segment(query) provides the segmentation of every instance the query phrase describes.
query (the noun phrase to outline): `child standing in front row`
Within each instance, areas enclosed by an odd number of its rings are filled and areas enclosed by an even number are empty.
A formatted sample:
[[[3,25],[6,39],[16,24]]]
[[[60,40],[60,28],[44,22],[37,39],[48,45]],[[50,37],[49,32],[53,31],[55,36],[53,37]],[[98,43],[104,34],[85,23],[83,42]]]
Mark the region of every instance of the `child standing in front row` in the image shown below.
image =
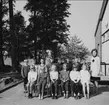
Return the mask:
[[[89,99],[89,91],[90,93],[89,88],[90,78],[90,74],[87,69],[86,64],[83,64],[82,69],[80,72],[81,78],[81,82],[83,90],[84,97],[88,99]],[[86,93],[85,86],[87,89],[87,95]]]

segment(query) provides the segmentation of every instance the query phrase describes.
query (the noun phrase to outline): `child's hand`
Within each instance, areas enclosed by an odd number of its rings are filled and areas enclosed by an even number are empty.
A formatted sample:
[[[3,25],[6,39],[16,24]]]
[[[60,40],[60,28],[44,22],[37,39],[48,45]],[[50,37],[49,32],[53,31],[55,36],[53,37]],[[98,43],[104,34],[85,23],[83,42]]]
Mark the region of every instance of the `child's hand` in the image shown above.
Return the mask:
[[[74,80],[75,83],[79,82],[76,80],[78,79]]]
[[[65,82],[65,80],[62,81]]]
[[[29,81],[26,85],[27,88],[29,85]]]
[[[50,83],[48,83],[47,86],[50,87]]]
[[[57,79],[53,79],[54,83],[56,80]]]

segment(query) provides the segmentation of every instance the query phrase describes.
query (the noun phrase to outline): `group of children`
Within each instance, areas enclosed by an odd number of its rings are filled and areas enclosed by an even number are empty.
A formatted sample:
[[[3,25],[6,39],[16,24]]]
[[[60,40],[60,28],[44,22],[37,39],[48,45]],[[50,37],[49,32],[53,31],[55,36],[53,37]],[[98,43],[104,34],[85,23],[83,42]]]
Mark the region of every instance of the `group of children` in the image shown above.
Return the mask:
[[[45,86],[46,87],[48,87],[50,91],[50,96],[51,94],[52,99],[57,99],[58,97],[59,91],[61,91],[61,94],[64,98],[68,98],[70,93],[74,98],[76,98],[77,99],[81,97],[81,94],[85,95],[83,96],[89,99],[89,91],[90,75],[89,71],[88,71],[85,63],[83,63],[81,70],[78,70],[79,65],[78,67],[77,63],[74,63],[71,70],[68,70],[69,63],[65,62],[63,64],[55,63],[51,63],[51,65],[49,65],[49,67],[45,64],[44,59],[41,59],[39,65],[35,65],[34,63],[30,66],[28,65],[28,61],[26,60],[24,61],[26,65],[22,67],[21,73],[23,78],[24,78],[24,86],[25,92],[28,92],[28,98],[32,98],[33,96],[33,92],[35,88],[33,87],[37,87],[37,91],[39,99],[43,99],[44,97]],[[85,87],[87,87],[87,93],[85,88]],[[61,87],[61,89],[59,88],[58,87]]]

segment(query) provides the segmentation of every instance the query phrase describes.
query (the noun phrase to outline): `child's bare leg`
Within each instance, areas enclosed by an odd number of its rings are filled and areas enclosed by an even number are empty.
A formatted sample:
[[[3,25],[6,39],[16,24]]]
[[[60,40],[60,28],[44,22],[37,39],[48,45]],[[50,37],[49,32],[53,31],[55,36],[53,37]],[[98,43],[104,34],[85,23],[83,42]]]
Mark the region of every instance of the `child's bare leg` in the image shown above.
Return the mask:
[[[30,94],[32,94],[32,82],[30,85]]]
[[[27,85],[27,90],[29,94],[29,82]]]
[[[33,83],[31,83],[30,86],[30,90],[29,95],[30,93],[30,98],[32,98],[32,93],[33,87]]]
[[[27,89],[27,90],[28,95],[30,90],[29,87],[29,83],[26,85]],[[25,92],[25,96],[26,98],[26,94]]]
[[[85,88],[85,83],[82,83],[83,89],[83,93],[84,97],[86,97]]]
[[[87,97],[89,100],[90,89],[89,91],[90,87],[89,89],[89,83],[86,83],[87,89]]]
[[[95,81],[95,89],[96,91],[94,92],[98,93],[98,83],[99,82]]]

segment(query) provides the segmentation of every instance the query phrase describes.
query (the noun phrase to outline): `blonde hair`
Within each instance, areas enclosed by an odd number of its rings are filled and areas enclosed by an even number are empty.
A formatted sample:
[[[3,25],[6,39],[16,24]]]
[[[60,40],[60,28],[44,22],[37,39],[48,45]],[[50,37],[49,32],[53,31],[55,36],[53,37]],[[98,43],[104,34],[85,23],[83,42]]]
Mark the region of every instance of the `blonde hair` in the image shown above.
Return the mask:
[[[57,68],[55,64],[54,63],[51,67],[51,71],[54,70],[54,67],[56,72]]]

